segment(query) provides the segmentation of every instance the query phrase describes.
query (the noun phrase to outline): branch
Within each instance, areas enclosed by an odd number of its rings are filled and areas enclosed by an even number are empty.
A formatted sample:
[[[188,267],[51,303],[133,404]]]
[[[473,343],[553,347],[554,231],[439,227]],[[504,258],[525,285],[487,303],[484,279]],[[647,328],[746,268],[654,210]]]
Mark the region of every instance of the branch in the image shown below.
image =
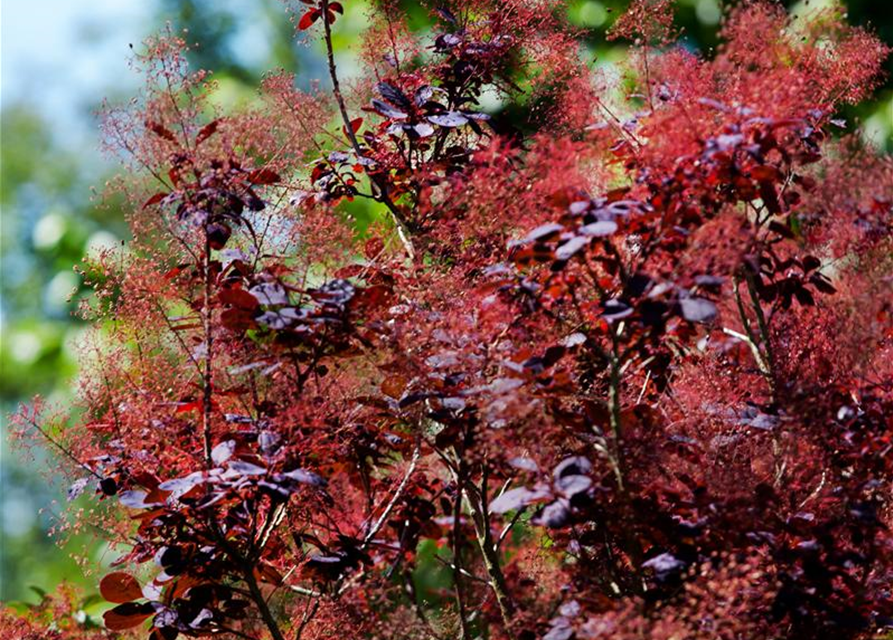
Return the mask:
[[[204,300],[203,319],[206,349],[204,365],[204,373],[202,377],[203,394],[202,401],[203,406],[202,413],[203,418],[202,431],[203,445],[205,462],[208,468],[212,467],[211,424],[212,396],[212,349],[213,339],[211,322],[212,318],[211,301],[211,290],[212,286],[210,265],[211,259],[211,245],[206,222],[205,227],[205,250],[203,258],[204,276]]]
[[[508,592],[504,574],[503,574],[497,546],[493,540],[490,526],[487,502],[487,474],[484,470],[481,489],[469,484],[469,490],[465,491],[471,511],[472,518],[478,543],[489,579],[489,584],[495,596],[505,628],[505,632],[510,640],[514,640],[514,635],[511,629],[515,609]]]
[[[323,594],[317,591],[296,585],[286,585],[286,588],[296,593],[307,596],[312,597],[321,597]]]
[[[455,595],[461,635],[462,640],[469,640],[470,636],[467,622],[464,592],[463,571],[461,564],[461,539],[460,534],[461,510],[465,469],[461,460],[456,477],[456,495],[453,507],[453,562],[452,566],[455,589]]]
[[[478,576],[472,573],[466,569],[458,566],[439,556],[434,555],[433,558],[438,562],[454,571],[458,571],[463,576],[480,583],[489,586],[489,582],[485,579]]]
[[[618,336],[620,328],[611,329],[612,349],[609,355],[610,368],[609,377],[609,399],[610,423],[612,434],[615,464],[613,464],[615,476],[620,492],[624,494],[624,477],[622,449],[621,401],[621,390],[622,378]]]
[[[324,27],[329,75],[333,86],[333,94],[337,102],[347,136],[359,159],[364,156],[352,126],[350,117],[340,88],[334,56],[332,40],[331,27],[327,18],[329,5],[328,0],[321,0],[322,20]],[[410,259],[414,259],[415,254],[414,249],[406,233],[412,230],[412,226],[403,213],[388,196],[385,184],[381,182],[379,178],[369,174],[370,182],[373,188],[373,195],[388,208],[397,226],[399,236]]]
[[[759,298],[754,277],[746,268],[745,270],[745,280],[750,298],[755,312],[761,337],[766,353],[766,360],[770,370],[770,374],[774,374],[775,364],[774,358],[768,326]],[[774,375],[770,375],[770,385],[774,397]]]
[[[734,280],[734,291],[737,309],[746,335],[741,334],[730,330],[722,329],[726,334],[738,337],[746,341],[750,346],[758,366],[762,374],[765,378],[770,388],[770,391],[774,390],[774,382],[771,364],[768,358],[769,351],[768,336],[761,333],[761,341],[768,352],[765,357],[760,349],[749,318],[748,318],[740,292],[740,277],[736,276]],[[762,311],[760,308],[760,316],[762,316]],[[753,278],[748,278],[749,283]]]
[[[282,521],[286,513],[286,502],[280,502],[268,512],[268,518],[264,523],[258,536],[253,555],[257,558],[261,557],[262,552],[274,530]]]
[[[269,630],[273,640],[285,640],[285,636],[282,633],[258,585],[253,573],[254,569],[251,564],[246,564],[243,569],[243,577],[248,587],[252,598],[257,606],[263,620]]]
[[[722,332],[736,338],[748,344],[760,370],[760,371],[764,376],[769,374],[768,367],[764,360],[762,353],[757,345],[750,336],[741,333],[727,327],[723,327]]]
[[[385,509],[366,535],[363,540],[362,548],[366,547],[384,524],[406,487],[411,476],[415,470],[420,454],[420,443],[417,441],[410,464],[400,484]]]
[[[505,525],[496,542],[497,549],[498,549],[511,531],[514,526],[526,511],[528,507],[524,506],[516,511],[510,522]]]
[[[315,616],[320,606],[321,599],[314,599],[309,607],[303,615],[295,634],[294,640],[301,640],[302,634],[306,627]]]

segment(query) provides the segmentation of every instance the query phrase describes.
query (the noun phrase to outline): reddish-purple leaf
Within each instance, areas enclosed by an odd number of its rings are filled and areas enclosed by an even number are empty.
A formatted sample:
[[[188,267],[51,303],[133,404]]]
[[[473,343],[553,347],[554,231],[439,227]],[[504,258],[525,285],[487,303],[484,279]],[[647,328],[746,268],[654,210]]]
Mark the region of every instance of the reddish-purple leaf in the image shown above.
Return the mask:
[[[548,223],[536,228],[527,234],[528,235],[524,238],[524,242],[544,241],[554,237],[564,230],[564,226],[558,223]]]
[[[395,108],[388,104],[377,99],[373,99],[371,102],[373,109],[385,117],[392,119],[402,119],[406,118],[408,114]]]
[[[150,120],[146,120],[145,125],[147,128],[158,136],[172,142],[176,142],[176,138],[174,134],[161,123]]]
[[[254,464],[240,460],[236,460],[228,463],[230,469],[242,475],[262,475],[266,473],[266,469]]]
[[[200,144],[211,136],[217,131],[220,121],[218,118],[203,127],[198,133],[196,137],[196,145]]]
[[[388,101],[402,108],[407,109],[411,108],[411,103],[407,96],[397,87],[387,82],[380,82],[377,86],[379,93]]]
[[[303,469],[297,469],[281,474],[284,476],[297,482],[314,486],[321,487],[327,485],[326,480],[317,474]]]
[[[113,631],[121,631],[135,627],[141,624],[155,613],[155,609],[151,604],[147,603],[140,604],[132,602],[127,602],[116,607],[106,612],[103,616],[106,628]]]
[[[617,231],[618,227],[616,222],[607,220],[603,220],[582,226],[579,231],[586,236],[599,237],[611,235]]]
[[[215,446],[211,452],[211,459],[214,464],[220,466],[231,458],[235,450],[236,444],[235,440],[227,440]]]
[[[138,490],[130,490],[119,493],[119,502],[124,506],[130,508],[141,509],[152,505],[146,502],[147,492]]]
[[[525,487],[520,487],[508,490],[495,499],[490,505],[490,512],[497,514],[502,514],[513,510],[517,510],[530,504],[543,496],[540,492],[533,491]]]
[[[255,170],[249,173],[248,178],[249,182],[256,185],[268,185],[280,182],[280,176],[272,170],[263,168],[261,169]]]
[[[687,321],[694,322],[703,323],[712,321],[717,316],[717,310],[715,305],[711,302],[707,300],[699,298],[682,298],[679,302],[682,315]]]
[[[428,121],[439,126],[450,128],[457,127],[464,125],[468,122],[468,119],[460,113],[456,112],[446,112],[448,113],[432,115],[428,117]]]
[[[358,132],[362,125],[364,121],[363,117],[353,118],[350,123],[351,131],[354,133]],[[347,136],[347,127],[343,125],[342,129]]]
[[[139,583],[134,577],[127,573],[123,572],[114,572],[103,577],[99,585],[100,593],[105,600],[114,603],[128,603],[143,597],[142,590]]]
[[[569,260],[581,250],[588,245],[590,241],[588,237],[580,236],[575,236],[557,248],[555,252],[555,256],[556,260],[563,261]]]
[[[298,30],[305,30],[311,27],[318,18],[320,17],[321,13],[318,9],[313,9],[306,12],[301,18],[298,24]]]
[[[160,192],[155,194],[146,201],[143,205],[144,209],[148,207],[156,204],[160,202],[170,194],[164,192]]]

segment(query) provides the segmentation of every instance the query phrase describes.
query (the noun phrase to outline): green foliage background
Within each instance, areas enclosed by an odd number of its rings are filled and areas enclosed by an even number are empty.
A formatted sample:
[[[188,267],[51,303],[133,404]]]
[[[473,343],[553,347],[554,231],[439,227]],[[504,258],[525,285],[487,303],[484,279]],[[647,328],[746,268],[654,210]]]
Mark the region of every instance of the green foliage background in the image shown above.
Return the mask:
[[[75,345],[85,328],[71,316],[70,293],[79,291],[79,280],[71,267],[95,247],[117,243],[128,236],[119,202],[104,202],[93,193],[114,171],[114,165],[97,151],[98,133],[73,143],[54,119],[44,116],[36,106],[43,96],[33,91],[24,99],[2,102],[0,144],[0,245],[2,252],[0,295],[0,406],[4,430],[0,454],[0,602],[34,601],[64,579],[82,585],[88,596],[95,593],[96,576],[86,576],[71,555],[84,555],[91,561],[108,562],[114,557],[89,531],[76,535],[61,549],[47,533],[57,513],[65,508],[64,487],[50,481],[57,462],[43,451],[34,460],[21,457],[6,444],[6,414],[38,393],[57,404],[70,399],[77,370]],[[170,21],[175,27],[189,29],[189,41],[200,44],[191,56],[196,67],[213,70],[220,87],[217,100],[225,105],[253,100],[255,85],[265,70],[282,67],[295,72],[304,80],[326,76],[319,45],[296,42],[282,5],[276,0],[154,0],[151,23],[138,25],[146,35]],[[568,19],[591,31],[586,43],[594,57],[609,62],[621,53],[603,37],[612,20],[621,13],[626,0],[572,0]],[[679,0],[678,18],[686,45],[709,53],[715,42],[721,10],[718,0]],[[875,100],[845,114],[850,122],[862,121],[867,136],[888,152],[893,150],[893,85],[888,81]],[[343,72],[350,76],[359,33],[365,24],[366,2],[349,1],[347,18],[338,23],[335,42]],[[875,0],[846,0],[851,22],[873,25],[887,43],[893,43],[893,5]],[[417,30],[430,29],[427,11],[418,2],[403,2]],[[114,51],[122,77],[126,72],[126,50]],[[109,95],[121,89],[118,77],[107,78]],[[71,96],[98,106],[102,96]],[[95,129],[93,115],[83,113],[84,123]],[[83,3],[81,11],[99,10],[91,3]],[[3,29],[15,29],[17,25],[4,22]],[[432,581],[438,565],[431,561]],[[368,212],[354,211],[359,220]],[[886,67],[893,76],[892,59]]]

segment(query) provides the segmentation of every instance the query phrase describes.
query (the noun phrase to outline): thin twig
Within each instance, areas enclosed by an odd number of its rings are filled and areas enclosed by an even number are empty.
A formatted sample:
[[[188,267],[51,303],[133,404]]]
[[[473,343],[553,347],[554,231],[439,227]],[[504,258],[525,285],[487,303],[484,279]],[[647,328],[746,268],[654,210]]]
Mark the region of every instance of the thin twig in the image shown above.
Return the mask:
[[[296,593],[307,596],[312,597],[321,597],[323,594],[317,591],[296,585],[286,585],[286,588]]]
[[[747,343],[756,361],[762,375],[767,375],[767,368],[757,344],[749,336],[734,330],[723,326],[722,331],[726,334]]]
[[[202,377],[203,394],[202,399],[202,432],[205,463],[209,469],[213,465],[211,455],[212,447],[211,424],[212,398],[212,353],[213,337],[211,299],[212,280],[210,267],[211,259],[211,246],[210,237],[206,224],[205,229],[205,250],[203,258],[204,275],[203,308],[203,319],[206,349],[204,363],[204,373]]]
[[[526,506],[517,510],[510,522],[506,524],[496,541],[497,550],[498,549],[511,531],[515,525],[526,511]]]
[[[25,420],[35,429],[41,434],[41,436],[61,451],[64,455],[70,459],[83,469],[88,472],[100,481],[104,479],[102,476],[97,473],[85,463],[81,461],[72,453],[40,427],[34,419],[25,416]]]
[[[406,487],[411,476],[415,470],[418,461],[420,456],[420,442],[417,441],[410,464],[402,480],[385,509],[363,539],[363,543],[361,548],[365,548],[371,541],[384,524]]]

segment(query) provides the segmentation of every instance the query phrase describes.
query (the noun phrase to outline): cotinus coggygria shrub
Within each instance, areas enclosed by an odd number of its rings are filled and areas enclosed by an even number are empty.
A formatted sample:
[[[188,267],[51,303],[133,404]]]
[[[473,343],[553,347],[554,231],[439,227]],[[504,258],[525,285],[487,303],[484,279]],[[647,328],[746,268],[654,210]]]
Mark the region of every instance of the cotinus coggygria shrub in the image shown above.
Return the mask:
[[[840,130],[839,109],[866,97],[877,83],[887,46],[829,9],[795,19],[770,1],[743,2],[726,10],[719,49],[702,58],[677,43],[669,0],[638,0],[616,21],[610,37],[632,43],[618,78],[589,62],[559,0],[463,0],[431,4],[433,33],[412,31],[396,2],[375,2],[360,50],[361,75],[342,79],[331,42],[347,6],[325,0],[303,0],[292,7],[297,31],[325,46],[328,89],[303,92],[285,71],[266,76],[256,102],[227,114],[214,105],[212,79],[187,67],[185,44],[170,32],[149,41],[134,62],[148,80],[138,101],[106,110],[104,138],[126,169],[109,189],[129,199],[133,235],[124,248],[84,263],[81,271],[94,290],[80,312],[97,326],[85,353],[75,420],[65,423],[39,403],[16,417],[20,438],[49,441],[72,480],[71,494],[94,493],[97,507],[73,522],[102,532],[114,549],[114,566],[97,584],[110,607],[95,637],[320,639],[324,638],[565,640],[616,639],[869,638],[893,625],[893,513],[893,162]],[[0,628],[34,637],[88,637],[61,625],[41,636],[41,619],[4,615]],[[364,204],[370,225],[356,225],[344,211]]]

